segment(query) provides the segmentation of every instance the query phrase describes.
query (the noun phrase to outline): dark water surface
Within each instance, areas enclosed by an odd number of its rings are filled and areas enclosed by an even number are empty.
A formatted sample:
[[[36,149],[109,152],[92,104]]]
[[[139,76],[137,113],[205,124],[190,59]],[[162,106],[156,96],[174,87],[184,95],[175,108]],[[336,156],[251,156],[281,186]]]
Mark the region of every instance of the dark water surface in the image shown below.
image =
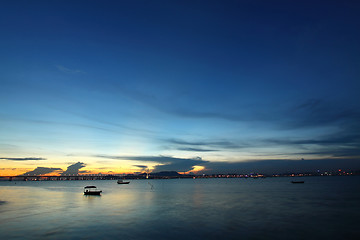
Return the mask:
[[[305,177],[305,184],[290,184],[291,178],[239,179],[184,179],[162,180],[132,180],[129,185],[119,185],[114,181],[78,181],[0,182],[0,239],[159,239],[354,239],[360,235],[360,176],[349,177]],[[95,185],[103,190],[102,196],[84,196],[82,192],[85,185]]]

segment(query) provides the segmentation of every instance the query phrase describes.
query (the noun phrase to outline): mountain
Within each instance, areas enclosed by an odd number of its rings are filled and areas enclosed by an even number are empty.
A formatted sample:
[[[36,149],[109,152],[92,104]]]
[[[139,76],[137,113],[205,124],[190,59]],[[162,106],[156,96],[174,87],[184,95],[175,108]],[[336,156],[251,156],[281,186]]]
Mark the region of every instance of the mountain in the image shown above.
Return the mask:
[[[169,177],[173,177],[182,176],[182,175],[175,171],[161,171],[163,172],[151,173],[149,174],[153,176]]]

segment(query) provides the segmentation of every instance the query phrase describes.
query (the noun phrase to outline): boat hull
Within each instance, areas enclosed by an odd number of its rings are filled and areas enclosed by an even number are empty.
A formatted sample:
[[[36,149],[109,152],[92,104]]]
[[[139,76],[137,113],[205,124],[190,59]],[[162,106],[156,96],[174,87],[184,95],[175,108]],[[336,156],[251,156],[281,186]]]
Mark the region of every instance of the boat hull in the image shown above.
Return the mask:
[[[291,183],[296,184],[304,183],[304,181],[291,181]]]
[[[84,192],[84,195],[100,195],[102,191],[90,191],[92,192],[88,191],[90,192]]]
[[[131,182],[118,182],[118,184],[129,184]]]

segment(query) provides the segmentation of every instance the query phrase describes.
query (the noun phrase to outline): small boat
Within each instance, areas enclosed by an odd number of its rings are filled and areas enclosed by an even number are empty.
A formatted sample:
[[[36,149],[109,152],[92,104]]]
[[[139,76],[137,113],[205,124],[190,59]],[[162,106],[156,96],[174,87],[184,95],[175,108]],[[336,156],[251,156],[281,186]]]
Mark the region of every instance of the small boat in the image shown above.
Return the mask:
[[[129,181],[118,180],[117,183],[120,184],[128,184],[131,182]]]
[[[292,181],[290,182],[295,184],[298,183],[304,183],[304,181]]]
[[[99,194],[103,191],[99,190],[96,186],[88,186],[84,187],[84,195],[101,195]]]

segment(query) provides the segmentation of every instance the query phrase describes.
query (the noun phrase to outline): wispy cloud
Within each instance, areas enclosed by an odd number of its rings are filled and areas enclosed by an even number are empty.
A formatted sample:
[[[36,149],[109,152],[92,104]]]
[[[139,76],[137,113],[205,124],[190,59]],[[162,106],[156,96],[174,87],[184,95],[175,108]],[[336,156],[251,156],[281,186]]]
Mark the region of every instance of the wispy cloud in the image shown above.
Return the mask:
[[[360,127],[352,124],[351,127],[347,127],[332,133],[324,135],[307,137],[290,136],[286,137],[262,138],[257,138],[242,140],[241,139],[235,140],[218,139],[208,140],[189,141],[181,139],[164,139],[167,149],[173,149],[196,152],[235,151],[239,152],[244,150],[258,154],[262,152],[264,156],[274,155],[280,155],[295,156],[301,154],[314,155],[332,157],[349,157],[360,156],[360,134],[358,134]],[[284,149],[288,149],[286,154],[282,153],[277,154],[272,151],[268,153],[269,148]],[[301,148],[302,152],[298,152]],[[295,150],[294,153],[290,151]]]
[[[14,158],[4,157],[0,157],[0,160],[18,161],[35,161],[46,160],[46,158],[31,157],[19,158]]]
[[[220,119],[232,121],[251,121],[255,120],[260,117],[261,114],[256,114],[255,111],[246,114],[242,114],[237,111],[234,106],[234,111],[224,111],[197,109],[198,108],[189,107],[189,105],[183,105],[179,102],[176,101],[177,98],[173,96],[180,93],[173,93],[171,98],[161,96],[137,89],[126,88],[126,87],[114,84],[114,89],[110,90],[117,94],[121,93],[124,96],[130,99],[146,105],[151,107],[159,111],[176,116],[185,118],[202,119]],[[271,117],[272,115],[267,116]]]
[[[313,98],[312,99],[308,99],[300,103],[296,106],[295,105],[295,110],[303,110],[303,109],[307,110],[311,110],[313,111],[317,109],[322,103],[323,102],[319,99]]]
[[[55,67],[62,72],[73,74],[85,74],[85,72],[81,70],[76,69],[72,69],[65,67],[61,65],[56,65]]]
[[[315,127],[327,125],[351,124],[356,124],[356,122],[359,127],[360,117],[360,113],[359,109],[346,105],[342,105],[334,104],[328,101],[321,99],[308,99],[288,110],[285,114],[285,120],[282,125],[283,128],[298,128]]]
[[[186,151],[201,152],[211,152],[218,151],[220,150],[213,149],[209,149],[195,148],[187,147],[181,148],[182,147],[176,149],[182,151]]]
[[[29,123],[40,124],[64,126],[71,126],[84,128],[100,130],[102,131],[114,133],[119,133],[124,134],[124,132],[119,130],[120,129],[114,129],[110,128],[102,127],[97,126],[88,124],[77,123],[69,122],[65,122],[51,121],[38,119],[22,118],[15,117],[9,116],[2,116],[2,120],[12,121],[31,122]]]
[[[129,90],[119,86],[116,89],[129,98],[150,106],[160,111],[180,117],[199,119],[219,119],[237,122],[245,122],[253,124],[259,124],[264,123],[278,129],[289,129],[312,128],[321,126],[338,124],[340,122],[360,122],[360,112],[358,108],[343,104],[335,104],[328,100],[317,98],[309,98],[299,102],[290,102],[287,108],[283,108],[272,105],[270,106],[264,103],[254,107],[245,104],[240,108],[238,104],[232,103],[227,104],[227,111],[214,109],[212,110],[205,110],[201,108],[197,108],[187,105],[182,105],[174,100],[177,98],[165,99],[161,98],[142,91]],[[246,114],[241,110],[246,108]],[[284,105],[279,103],[279,106]]]
[[[180,139],[165,139],[164,142],[165,142],[172,147],[179,150],[190,151],[207,152],[214,151],[218,151],[221,149],[238,149],[246,147],[249,147],[249,145],[241,142],[238,143],[226,140],[208,141],[205,140],[201,141],[188,141]]]
[[[302,139],[298,140],[286,139],[265,139],[262,141],[269,143],[281,145],[340,145],[351,145],[355,144],[356,145],[360,145],[360,135],[358,134],[352,134],[350,135],[339,136],[335,135],[329,135],[325,137],[320,137],[313,139]]]
[[[309,138],[295,139],[297,138],[279,138],[265,139],[259,140],[259,144],[271,146],[282,146],[286,147],[291,146],[304,149],[303,153],[292,152],[293,155],[303,154],[314,155],[330,156],[335,157],[349,157],[360,156],[360,134],[357,133],[357,128],[347,128],[342,130],[335,133],[317,137]]]
[[[127,126],[127,125],[117,123],[119,122],[114,122],[102,119],[100,120],[97,116],[93,115],[89,115],[83,114],[80,113],[75,111],[71,111],[67,109],[57,109],[57,110],[74,115],[82,118],[88,120],[99,123],[103,125],[110,125],[108,126],[119,128],[123,130],[128,130],[136,133],[147,134],[159,134],[159,132],[147,129],[136,128]]]
[[[94,118],[88,117],[87,119],[101,124],[101,125],[97,124],[86,124],[74,122],[67,122],[53,121],[37,119],[26,118],[22,118],[6,115],[1,115],[1,120],[12,121],[16,121],[32,123],[41,125],[45,125],[66,126],[78,127],[82,128],[98,130],[105,132],[113,133],[117,134],[134,136],[134,133],[141,133],[141,135],[146,136],[156,135],[160,133],[158,132],[150,131],[150,130],[134,128],[128,127],[124,125],[113,123],[105,121],[99,121]],[[78,114],[77,116],[84,117],[86,116]],[[103,127],[103,125],[108,125]]]

